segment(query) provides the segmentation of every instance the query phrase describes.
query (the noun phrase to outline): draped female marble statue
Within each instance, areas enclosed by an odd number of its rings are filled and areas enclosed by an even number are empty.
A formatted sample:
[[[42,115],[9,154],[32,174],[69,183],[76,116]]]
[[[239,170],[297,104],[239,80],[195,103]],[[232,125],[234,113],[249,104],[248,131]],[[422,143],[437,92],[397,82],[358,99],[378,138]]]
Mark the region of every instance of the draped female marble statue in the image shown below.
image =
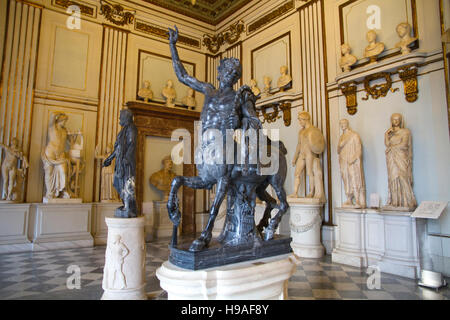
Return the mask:
[[[349,123],[347,119],[343,119],[339,121],[343,133],[340,137],[337,150],[339,157],[340,170],[345,192],[347,198],[342,207],[362,208],[366,208],[366,192],[362,158],[362,144],[359,135],[349,127]]]
[[[118,200],[118,196],[113,186],[114,170],[113,166],[101,167],[101,193],[100,191],[101,198],[101,202],[114,202]],[[109,156],[110,156],[113,150],[113,146],[112,143],[108,143],[106,147],[105,154],[101,154],[100,155],[98,145],[95,151],[95,158],[103,161]]]
[[[386,160],[388,175],[388,200],[384,209],[413,210],[417,205],[413,190],[412,159],[412,138],[410,130],[404,127],[403,118],[401,114],[396,113],[391,115],[391,127],[385,132]]]
[[[26,157],[24,156],[19,144],[19,140],[17,138],[13,138],[9,147],[1,143],[0,144],[0,148],[4,149],[5,153],[5,157],[1,167],[1,170],[3,182],[2,195],[1,199],[9,201],[16,201],[20,200],[22,192],[22,185],[17,181],[21,178],[25,177],[26,171],[28,167],[28,162]]]
[[[307,112],[299,112],[298,117],[301,129],[299,132],[297,148],[294,155],[292,165],[296,166],[295,175],[294,193],[288,196],[291,198],[298,198],[298,193],[301,181],[301,175],[306,168],[306,175],[308,176],[309,192],[306,197],[307,198],[315,199],[319,202],[325,202],[325,197],[323,185],[323,174],[320,162],[319,155],[322,154],[325,148],[325,140],[321,131],[316,127],[311,124],[311,115]]]
[[[115,159],[114,180],[113,184],[119,195],[124,205],[116,209],[115,217],[132,218],[137,217],[137,212],[135,194],[136,160],[136,151],[137,129],[133,122],[133,115],[131,111],[127,109],[120,110],[120,124],[122,128],[117,136],[113,151],[104,161],[102,166],[107,167],[111,165],[113,159]]]
[[[44,198],[44,202],[47,202],[52,199],[57,198],[63,198],[67,199],[71,197],[68,188],[68,179],[70,176],[70,160],[65,151],[66,147],[67,138],[69,134],[65,126],[68,119],[67,115],[63,113],[55,113],[51,119],[48,131],[48,143],[41,155],[42,160],[44,165],[46,193]]]
[[[150,183],[156,187],[156,188],[164,193],[164,200],[167,201],[171,187],[172,180],[175,178],[176,174],[172,171],[173,167],[173,162],[170,156],[165,156],[162,161],[163,169],[160,170],[152,174],[150,178]]]

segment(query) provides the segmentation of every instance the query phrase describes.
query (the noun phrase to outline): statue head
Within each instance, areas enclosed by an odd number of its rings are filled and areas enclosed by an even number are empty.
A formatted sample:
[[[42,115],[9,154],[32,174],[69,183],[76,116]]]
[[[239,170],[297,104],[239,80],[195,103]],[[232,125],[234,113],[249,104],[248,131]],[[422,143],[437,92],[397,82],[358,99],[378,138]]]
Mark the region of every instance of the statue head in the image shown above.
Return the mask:
[[[351,51],[351,49],[349,45],[345,43],[341,45],[341,51],[342,55],[345,55],[350,53]]]
[[[410,36],[411,31],[411,27],[409,23],[405,22],[401,23],[396,27],[396,29],[397,33],[400,38],[404,38],[406,36]]]
[[[151,85],[150,81],[146,80],[144,82],[144,86],[146,89],[150,88],[150,84]]]
[[[373,30],[369,30],[367,33],[366,37],[368,42],[371,43],[375,42],[377,37],[377,35],[375,31]]]
[[[256,87],[257,85],[257,81],[255,79],[251,79],[250,82],[250,86],[252,87]]]
[[[173,162],[171,158],[171,156],[167,156],[162,159],[162,161],[163,167],[165,171],[171,171],[173,167]]]
[[[303,126],[303,129],[306,125],[311,123],[311,117],[309,113],[305,111],[301,112],[299,112],[298,117],[299,122],[302,128]]]
[[[288,70],[288,67],[285,65],[284,65],[280,67],[280,71],[281,75],[286,75]]]
[[[189,97],[193,97],[194,96],[194,92],[195,92],[192,88],[188,88],[187,94]]]
[[[339,122],[340,127],[343,131],[349,128],[349,121],[346,119],[341,119]]]
[[[68,116],[66,114],[62,113],[58,113],[54,115],[54,124],[59,127],[64,128],[66,123],[68,119]]]
[[[123,126],[128,125],[126,124],[132,123],[133,119],[133,115],[131,111],[128,109],[122,109],[120,112],[120,125]]]
[[[241,78],[242,72],[242,66],[239,60],[235,58],[225,58],[220,60],[220,64],[218,67],[218,76],[217,78],[221,86],[225,87],[229,86],[233,86]]]
[[[403,127],[403,119],[402,115],[398,113],[395,113],[391,115],[391,123],[392,127],[404,128]]]
[[[112,241],[115,245],[116,244],[120,243],[121,239],[121,236],[119,234],[115,234],[114,236],[113,234]]]
[[[168,88],[172,88],[173,86],[173,81],[172,80],[168,80],[166,84],[166,85]]]
[[[264,76],[263,80],[265,85],[268,86],[270,86],[271,82],[271,78],[268,76]]]
[[[15,137],[13,138],[12,138],[10,146],[16,149],[20,148],[19,147],[19,140]]]

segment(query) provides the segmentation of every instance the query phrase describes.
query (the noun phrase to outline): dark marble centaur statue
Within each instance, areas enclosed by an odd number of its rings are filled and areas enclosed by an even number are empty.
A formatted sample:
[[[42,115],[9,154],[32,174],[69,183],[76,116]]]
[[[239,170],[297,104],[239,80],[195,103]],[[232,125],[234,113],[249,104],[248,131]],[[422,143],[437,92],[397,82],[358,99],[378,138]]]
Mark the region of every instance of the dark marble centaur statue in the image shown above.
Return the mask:
[[[115,212],[115,217],[128,218],[132,218],[137,217],[137,211],[135,193],[136,159],[136,149],[137,129],[133,121],[133,115],[131,111],[127,109],[120,110],[120,124],[122,128],[117,136],[113,152],[104,160],[103,167],[110,166],[115,157],[115,167],[113,184],[123,203],[121,207],[117,208]]]
[[[282,254],[290,252],[290,238],[274,236],[283,215],[288,209],[284,187],[287,169],[285,156],[287,152],[282,142],[276,143],[263,135],[266,146],[263,150],[277,153],[278,169],[271,174],[261,174],[261,167],[268,164],[249,161],[251,155],[248,137],[240,144],[232,143],[232,149],[227,147],[226,139],[227,131],[242,129],[244,134],[249,129],[263,129],[255,109],[256,98],[248,86],[243,86],[236,92],[233,87],[241,77],[242,69],[239,59],[231,58],[222,59],[218,68],[219,88],[215,88],[212,84],[203,82],[189,75],[180,61],[176,46],[179,31],[175,25],[175,30],[169,28],[169,39],[173,65],[178,80],[189,87],[204,94],[205,100],[201,115],[202,142],[196,151],[196,159],[203,159],[202,163],[196,162],[198,176],[193,177],[177,176],[172,182],[167,207],[170,219],[174,224],[174,232],[169,260],[176,265],[190,269],[199,269]],[[199,237],[189,245],[177,244],[176,227],[179,223],[181,215],[179,211],[177,192],[183,186],[198,189],[210,189],[216,185],[215,198],[210,209],[207,225]],[[221,204],[227,195],[227,213],[223,231],[217,239],[212,239],[212,229]],[[211,144],[223,144],[223,161],[211,163],[205,160],[211,149]],[[267,204],[264,215],[259,224],[255,225],[254,216],[256,195]],[[236,161],[235,148],[239,149],[241,144],[246,148],[246,161]],[[279,199],[279,204],[265,189],[271,184]],[[234,162],[224,158],[232,151]],[[271,219],[271,211],[278,208],[278,213]],[[208,132],[221,132],[221,138]]]

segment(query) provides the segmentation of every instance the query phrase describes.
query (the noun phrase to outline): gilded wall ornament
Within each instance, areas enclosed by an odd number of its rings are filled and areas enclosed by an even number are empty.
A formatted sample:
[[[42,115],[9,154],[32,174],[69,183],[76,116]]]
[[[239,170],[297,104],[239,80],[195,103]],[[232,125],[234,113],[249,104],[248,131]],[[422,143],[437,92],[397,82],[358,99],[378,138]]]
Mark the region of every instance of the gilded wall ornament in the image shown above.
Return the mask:
[[[122,26],[130,24],[134,21],[134,16],[135,12],[133,11],[127,10],[119,4],[109,2],[105,0],[101,0],[100,14],[104,15],[107,20],[118,26]]]
[[[406,100],[411,103],[415,102],[418,98],[418,85],[417,78],[418,68],[417,64],[412,64],[398,68],[398,73],[400,78],[403,82],[404,86],[404,91]]]
[[[216,54],[220,49],[220,47],[226,43],[233,44],[239,40],[240,36],[245,30],[243,21],[238,21],[230,26],[222,32],[221,32],[216,35],[211,35],[205,34],[203,37],[203,45],[205,45],[211,53]]]
[[[356,114],[357,110],[357,98],[356,94],[357,90],[357,83],[355,82],[348,82],[350,83],[345,83],[340,86],[341,91],[344,95],[346,97],[346,101],[347,111],[350,115],[352,115]]]
[[[377,99],[381,97],[385,97],[389,91],[394,92],[398,91],[398,88],[394,89],[392,87],[392,80],[389,72],[381,72],[377,73],[367,76],[363,81],[366,93],[366,97],[362,98],[363,100],[367,101],[370,95],[373,99]],[[386,82],[382,84],[378,84],[371,86],[370,83],[379,79],[385,79]]]

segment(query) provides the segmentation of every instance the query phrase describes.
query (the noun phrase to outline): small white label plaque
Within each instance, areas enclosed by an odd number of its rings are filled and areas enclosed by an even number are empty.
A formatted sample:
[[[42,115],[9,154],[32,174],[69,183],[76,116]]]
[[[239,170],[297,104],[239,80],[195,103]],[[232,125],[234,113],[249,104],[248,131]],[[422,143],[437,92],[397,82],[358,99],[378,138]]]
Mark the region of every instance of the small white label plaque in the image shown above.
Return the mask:
[[[438,219],[447,206],[447,202],[426,201],[422,201],[419,206],[414,212],[410,217],[419,218]]]

